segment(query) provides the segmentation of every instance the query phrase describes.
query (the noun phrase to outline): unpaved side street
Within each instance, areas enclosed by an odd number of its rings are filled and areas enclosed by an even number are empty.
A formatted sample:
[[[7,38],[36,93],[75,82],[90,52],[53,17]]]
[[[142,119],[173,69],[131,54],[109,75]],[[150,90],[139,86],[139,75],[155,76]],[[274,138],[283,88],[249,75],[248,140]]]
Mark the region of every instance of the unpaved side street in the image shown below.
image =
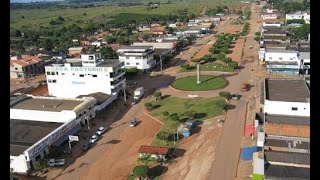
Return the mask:
[[[160,179],[167,180],[198,180],[207,179],[210,169],[212,161],[214,161],[215,155],[216,145],[222,128],[217,125],[217,120],[224,119],[224,115],[213,119],[207,120],[200,126],[197,133],[189,137],[182,139],[179,144],[177,152],[177,158],[169,166],[167,171]],[[187,151],[182,154],[179,154],[179,151]]]

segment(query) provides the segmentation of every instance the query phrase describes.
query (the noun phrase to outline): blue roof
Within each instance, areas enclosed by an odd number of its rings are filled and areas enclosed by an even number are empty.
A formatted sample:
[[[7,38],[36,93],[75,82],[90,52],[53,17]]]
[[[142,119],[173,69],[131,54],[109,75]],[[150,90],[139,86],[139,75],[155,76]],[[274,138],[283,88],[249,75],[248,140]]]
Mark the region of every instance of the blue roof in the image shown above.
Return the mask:
[[[251,147],[243,147],[241,150],[241,157],[240,155],[241,160],[245,161],[249,161],[253,159],[253,153],[257,151],[257,147],[255,146]]]

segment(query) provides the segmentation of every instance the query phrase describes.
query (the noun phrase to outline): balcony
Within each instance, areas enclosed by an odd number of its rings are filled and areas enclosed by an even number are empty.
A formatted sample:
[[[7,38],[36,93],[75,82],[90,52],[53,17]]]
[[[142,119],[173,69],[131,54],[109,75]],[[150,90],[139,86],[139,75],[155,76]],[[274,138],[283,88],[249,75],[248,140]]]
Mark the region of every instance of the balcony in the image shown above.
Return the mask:
[[[115,76],[109,79],[112,81],[115,81],[119,79],[120,78],[125,75],[125,72],[120,72],[122,73],[119,73]]]
[[[122,78],[116,81],[112,81],[111,84],[111,89],[122,88],[121,86],[126,80],[126,78]]]

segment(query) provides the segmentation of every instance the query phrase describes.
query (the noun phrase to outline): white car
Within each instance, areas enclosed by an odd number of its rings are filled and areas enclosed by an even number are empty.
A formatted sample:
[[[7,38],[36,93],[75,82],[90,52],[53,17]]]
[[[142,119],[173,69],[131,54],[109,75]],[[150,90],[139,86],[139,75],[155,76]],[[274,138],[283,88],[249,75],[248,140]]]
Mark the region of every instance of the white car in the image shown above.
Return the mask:
[[[98,139],[98,136],[97,135],[93,135],[90,140],[90,143],[94,144]]]
[[[105,131],[106,133],[107,128],[105,127],[99,127],[98,131],[95,133],[99,136],[101,136]]]
[[[135,119],[133,119],[132,121],[131,119],[130,126],[131,127],[137,126],[135,125],[139,122]]]

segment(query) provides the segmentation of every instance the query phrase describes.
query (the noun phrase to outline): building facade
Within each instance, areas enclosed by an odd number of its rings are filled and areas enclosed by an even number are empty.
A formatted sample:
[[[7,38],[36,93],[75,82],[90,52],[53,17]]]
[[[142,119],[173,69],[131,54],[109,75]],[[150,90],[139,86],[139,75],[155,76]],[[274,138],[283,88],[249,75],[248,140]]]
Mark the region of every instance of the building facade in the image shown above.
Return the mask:
[[[32,56],[21,59],[15,60],[10,60],[10,77],[13,78],[25,78],[32,77],[44,72],[44,69],[45,63],[43,59],[35,56]]]
[[[117,50],[117,52],[119,55],[119,60],[122,62],[124,62],[124,67],[127,68],[136,68],[145,71],[152,69],[156,64],[156,63],[153,57],[153,53],[154,51],[152,46],[128,46],[124,47],[121,47],[121,48]]]
[[[49,94],[50,95],[58,97],[70,98],[74,98],[80,95],[83,95],[100,92],[107,94],[117,94],[123,89],[125,81],[124,74],[126,73],[121,70],[125,63],[115,60],[106,60],[100,59],[100,53],[94,54],[81,54],[82,64],[80,65],[73,65],[69,63],[61,64],[54,64],[50,66],[46,66],[45,68]]]

